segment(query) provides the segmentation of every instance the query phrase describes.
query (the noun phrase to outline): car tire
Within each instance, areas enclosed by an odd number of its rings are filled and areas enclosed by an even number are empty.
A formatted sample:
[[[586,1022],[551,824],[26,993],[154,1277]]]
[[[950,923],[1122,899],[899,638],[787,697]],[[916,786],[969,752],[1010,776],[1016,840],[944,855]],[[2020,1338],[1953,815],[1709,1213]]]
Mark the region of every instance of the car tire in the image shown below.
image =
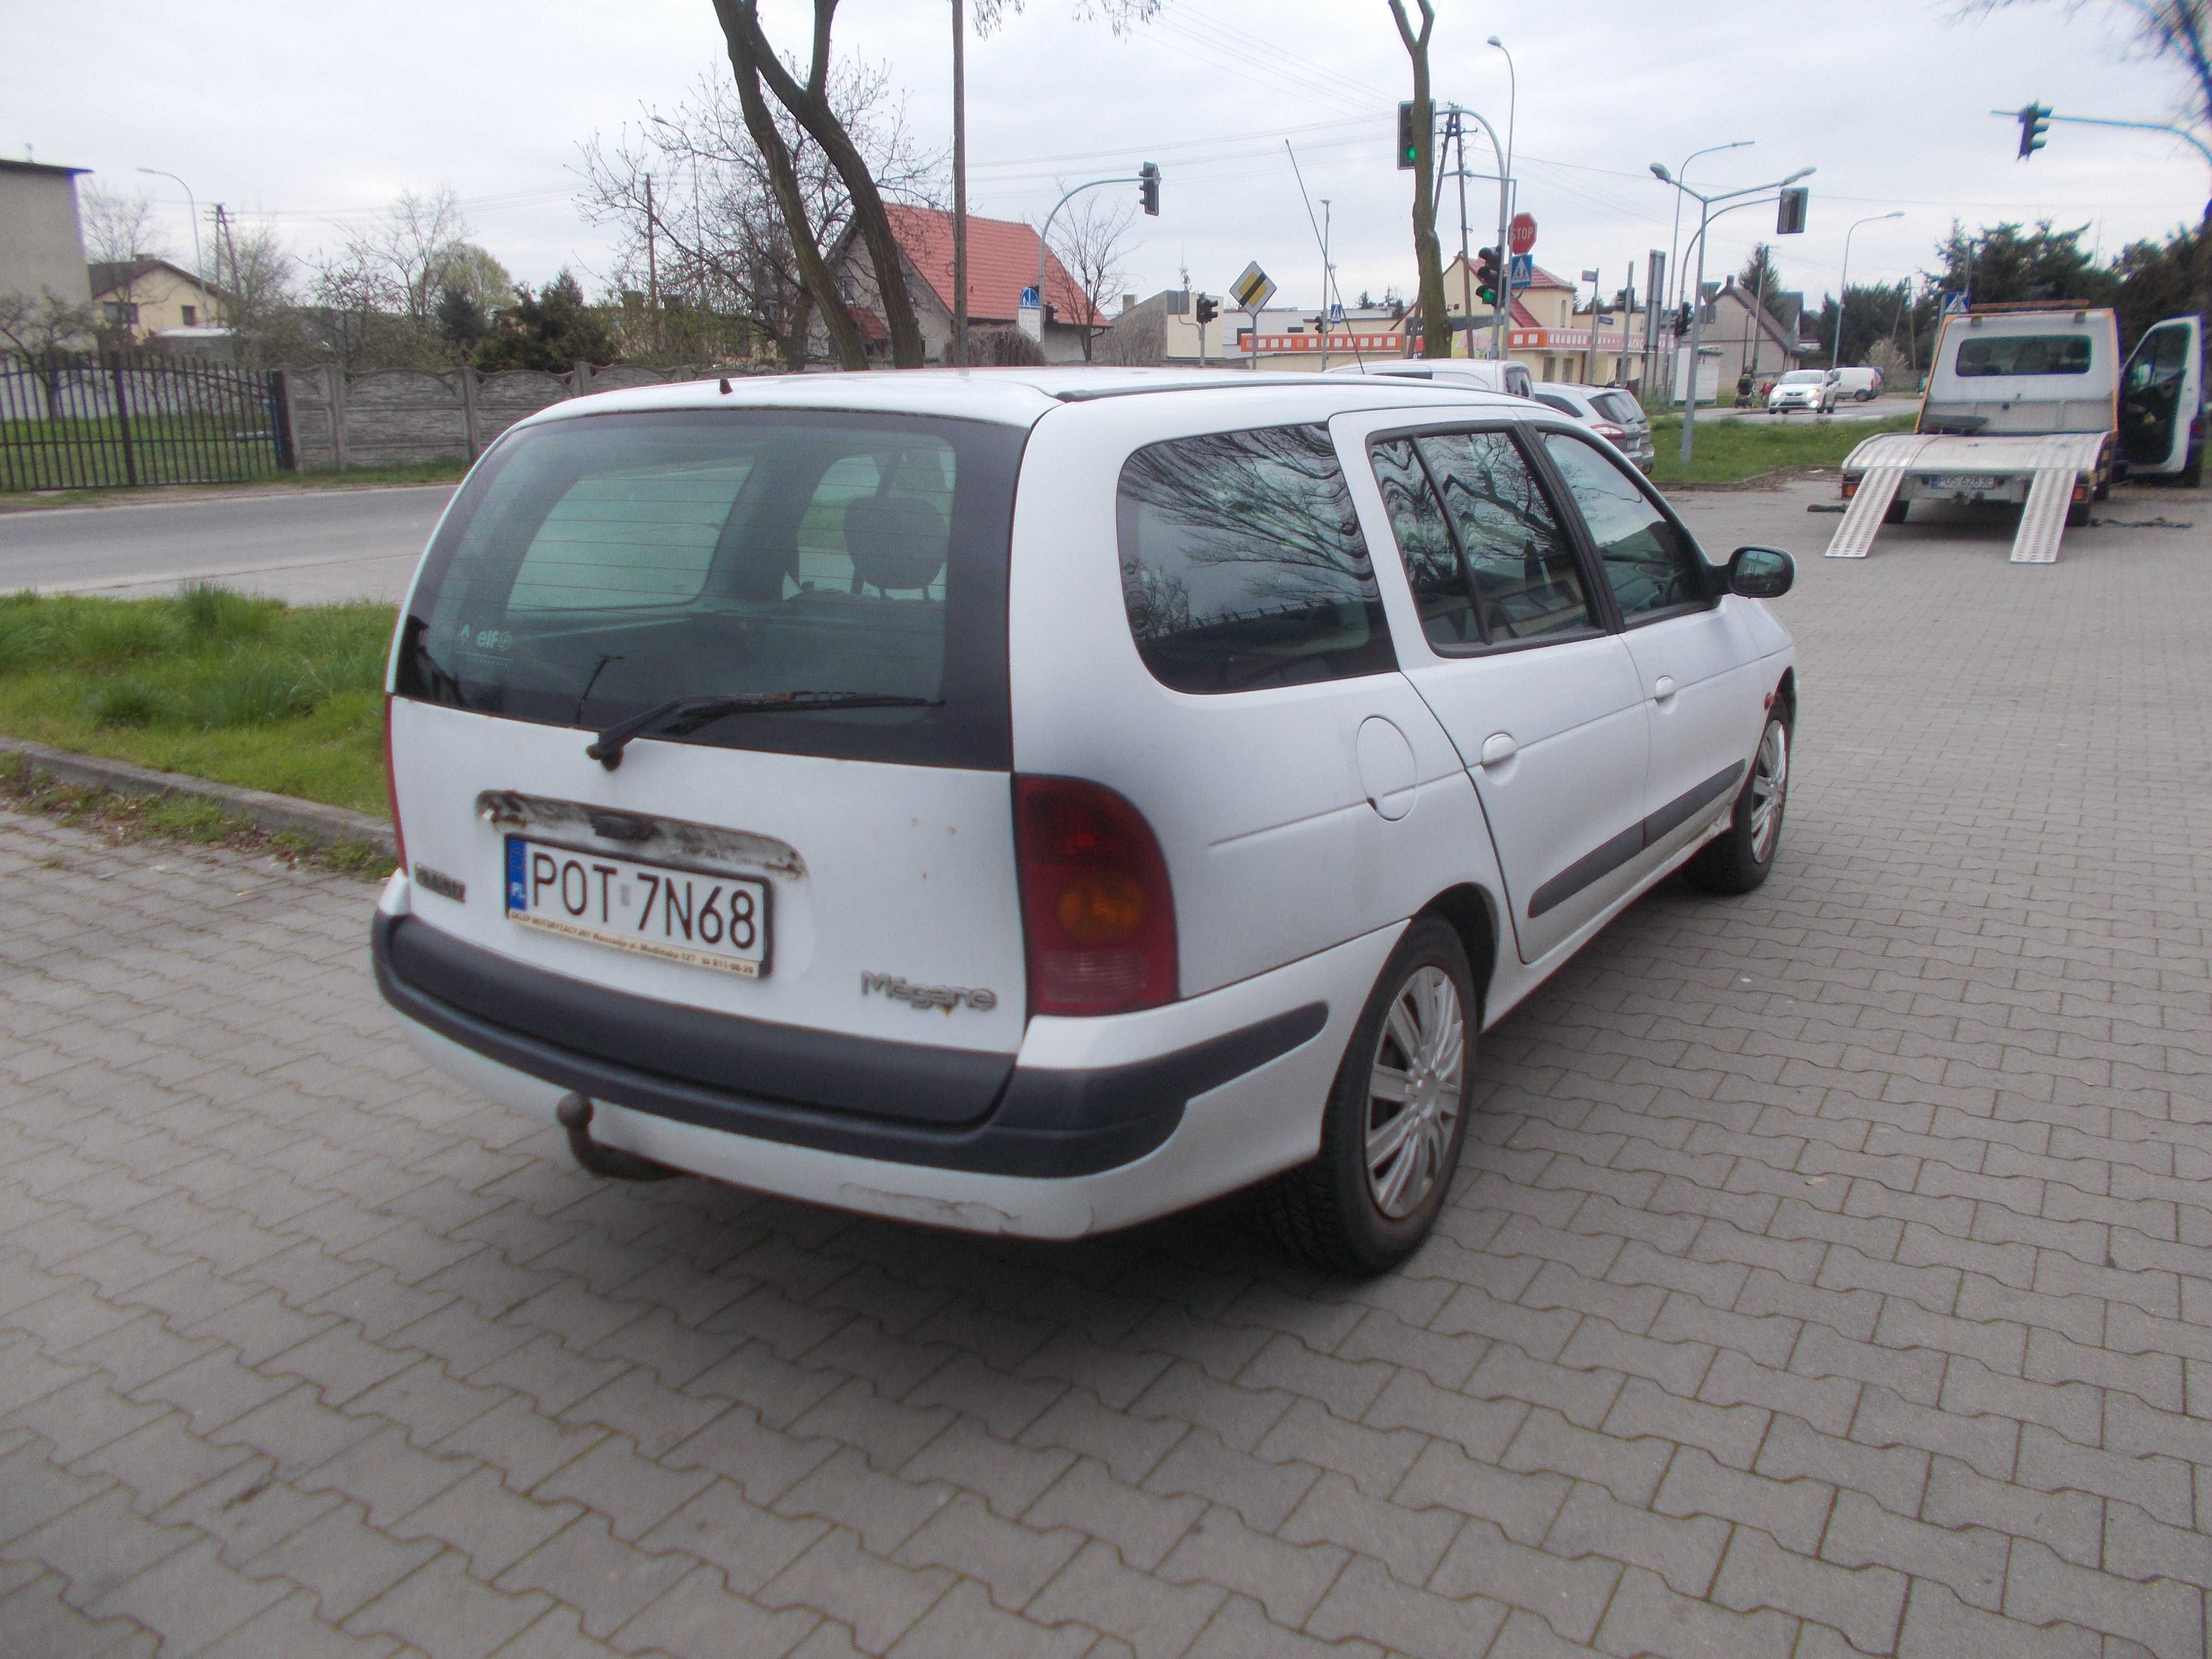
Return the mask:
[[[2089,502],[2070,504],[2066,513],[2065,526],[2069,528],[2078,528],[2087,527],[2091,522],[2091,511]]]
[[[1771,709],[1747,780],[1737,798],[1728,830],[1698,853],[1686,867],[1692,881],[1709,893],[1733,896],[1748,893],[1761,884],[1771,872],[1782,838],[1789,781],[1791,725],[1784,708],[1778,704]]]
[[[1263,1214],[1283,1247],[1330,1271],[1364,1276],[1387,1272],[1425,1241],[1449,1194],[1465,1137],[1479,1009],[1466,951],[1454,928],[1431,915],[1415,919],[1388,960],[1355,1026],[1325,1107],[1320,1152],[1312,1161],[1277,1176],[1262,1193]],[[1398,1107],[1376,1121],[1379,1107]],[[1392,1088],[1413,1097],[1391,1099]]]
[[[1862,403],[1872,401],[1876,394],[1871,390],[1863,390],[1854,392],[1854,400]]]
[[[1907,521],[1910,503],[1909,500],[1893,500],[1884,512],[1884,524],[1893,525],[1902,524]]]
[[[2191,449],[2184,469],[2176,476],[2181,487],[2194,489],[2202,488],[2203,478],[2204,454],[2202,447]]]

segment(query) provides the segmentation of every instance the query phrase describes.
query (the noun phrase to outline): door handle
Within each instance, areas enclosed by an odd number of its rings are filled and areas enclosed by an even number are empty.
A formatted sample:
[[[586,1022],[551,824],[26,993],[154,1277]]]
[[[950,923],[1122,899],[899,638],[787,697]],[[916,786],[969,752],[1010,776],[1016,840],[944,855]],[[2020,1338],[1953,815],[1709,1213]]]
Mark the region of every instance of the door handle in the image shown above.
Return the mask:
[[[1675,695],[1677,689],[1676,682],[1672,676],[1660,675],[1654,684],[1653,695],[1656,701],[1663,702],[1670,699]]]
[[[1486,768],[1499,764],[1511,758],[1517,751],[1517,744],[1511,735],[1501,732],[1492,735],[1485,740],[1480,751],[1479,763]]]

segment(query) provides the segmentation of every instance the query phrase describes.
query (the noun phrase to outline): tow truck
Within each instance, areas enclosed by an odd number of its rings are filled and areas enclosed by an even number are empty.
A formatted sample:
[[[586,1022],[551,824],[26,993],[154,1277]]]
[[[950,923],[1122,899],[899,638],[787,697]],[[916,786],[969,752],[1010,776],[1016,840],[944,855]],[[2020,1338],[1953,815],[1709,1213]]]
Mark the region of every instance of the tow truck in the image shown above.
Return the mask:
[[[1882,525],[1904,523],[1914,501],[2014,504],[2022,509],[2009,557],[2013,563],[2053,564],[2065,528],[2087,524],[2091,502],[2106,498],[2113,476],[2171,476],[2192,487],[2201,479],[2204,435],[2202,319],[2167,319],[2147,331],[2123,368],[2117,319],[2109,308],[2034,302],[1974,307],[1945,318],[1913,431],[1868,438],[1846,458],[1841,483],[1847,509],[1826,553],[1828,557],[1866,557]]]

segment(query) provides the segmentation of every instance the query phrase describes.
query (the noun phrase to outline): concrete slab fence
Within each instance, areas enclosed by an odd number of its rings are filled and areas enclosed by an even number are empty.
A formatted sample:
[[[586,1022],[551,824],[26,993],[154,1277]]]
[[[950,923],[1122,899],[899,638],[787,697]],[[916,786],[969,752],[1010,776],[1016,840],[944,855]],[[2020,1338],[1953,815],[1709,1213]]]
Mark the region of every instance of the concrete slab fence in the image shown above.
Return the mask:
[[[512,424],[545,407],[585,393],[701,378],[713,371],[688,366],[663,369],[629,365],[596,368],[581,364],[565,375],[538,371],[386,370],[349,374],[333,366],[288,369],[283,408],[297,466],[303,471],[400,465],[457,457],[472,459]]]

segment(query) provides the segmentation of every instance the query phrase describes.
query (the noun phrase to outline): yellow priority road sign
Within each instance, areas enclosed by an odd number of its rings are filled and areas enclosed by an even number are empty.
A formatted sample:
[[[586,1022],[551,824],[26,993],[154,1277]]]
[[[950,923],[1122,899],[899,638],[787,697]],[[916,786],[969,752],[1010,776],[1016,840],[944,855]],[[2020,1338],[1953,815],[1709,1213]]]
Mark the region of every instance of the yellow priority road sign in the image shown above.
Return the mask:
[[[1230,292],[1239,308],[1248,313],[1257,313],[1277,291],[1277,286],[1255,261],[1249,264],[1231,285]]]

